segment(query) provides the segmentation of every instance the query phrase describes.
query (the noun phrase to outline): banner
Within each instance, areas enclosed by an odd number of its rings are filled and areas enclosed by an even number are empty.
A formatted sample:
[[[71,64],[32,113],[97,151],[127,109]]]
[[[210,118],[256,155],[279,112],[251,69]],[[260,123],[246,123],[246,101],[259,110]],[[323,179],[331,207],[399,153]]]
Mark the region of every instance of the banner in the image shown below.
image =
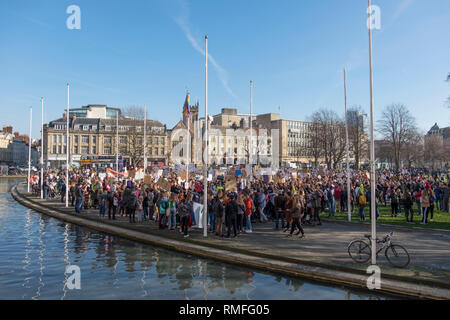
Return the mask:
[[[195,202],[193,204],[194,217],[193,226],[197,228],[203,228],[203,205]]]
[[[111,177],[118,178],[119,176],[123,176],[125,178],[129,177],[127,172],[123,173],[115,171],[111,169],[107,168],[106,171],[106,175],[107,177]]]

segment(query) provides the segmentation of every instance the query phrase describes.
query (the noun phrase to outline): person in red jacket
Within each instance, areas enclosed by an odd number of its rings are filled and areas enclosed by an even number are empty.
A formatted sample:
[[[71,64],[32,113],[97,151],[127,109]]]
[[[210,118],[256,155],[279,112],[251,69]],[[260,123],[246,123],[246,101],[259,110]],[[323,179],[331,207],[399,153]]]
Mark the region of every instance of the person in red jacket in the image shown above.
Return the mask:
[[[247,233],[251,233],[252,232],[251,217],[253,209],[253,202],[252,198],[248,195],[245,195],[244,200],[245,208],[246,226],[245,232]]]

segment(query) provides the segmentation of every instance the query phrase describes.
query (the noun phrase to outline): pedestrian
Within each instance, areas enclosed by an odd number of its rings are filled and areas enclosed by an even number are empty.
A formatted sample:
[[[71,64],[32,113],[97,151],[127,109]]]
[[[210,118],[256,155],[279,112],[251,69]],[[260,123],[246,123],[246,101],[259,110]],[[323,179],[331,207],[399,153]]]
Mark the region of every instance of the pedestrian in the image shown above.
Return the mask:
[[[137,219],[138,223],[142,223],[143,219],[144,210],[143,209],[143,197],[144,196],[140,195],[137,201],[136,208]]]
[[[364,209],[366,205],[367,201],[366,196],[365,196],[363,191],[361,189],[357,192],[359,192],[358,197],[359,212],[360,220],[361,222],[365,221],[365,218]]]
[[[301,236],[298,238],[303,238],[304,236],[304,231],[301,225],[301,219],[302,215],[303,207],[302,201],[300,195],[295,195],[294,200],[294,206],[291,211],[292,215],[292,220],[293,218],[290,234],[288,234],[288,237],[292,237],[292,235],[296,228],[299,230],[296,236],[300,234],[301,232]]]
[[[227,221],[227,234],[226,238],[229,238],[231,233],[231,228],[233,228],[234,236],[232,237],[237,237],[237,219],[238,205],[236,201],[236,197],[233,193],[228,196],[229,200],[225,209]]]
[[[252,233],[252,230],[251,217],[254,210],[254,207],[252,198],[248,195],[248,194],[244,196],[245,210],[246,227],[245,230],[246,233]]]

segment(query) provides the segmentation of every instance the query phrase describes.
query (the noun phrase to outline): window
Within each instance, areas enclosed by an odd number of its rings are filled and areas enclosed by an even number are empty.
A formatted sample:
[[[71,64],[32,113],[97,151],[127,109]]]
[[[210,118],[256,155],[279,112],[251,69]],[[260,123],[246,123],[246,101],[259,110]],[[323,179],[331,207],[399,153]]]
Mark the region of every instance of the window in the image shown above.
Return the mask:
[[[53,154],[56,154],[57,148],[56,150],[56,146],[53,146]]]
[[[149,144],[150,144],[154,143],[152,141],[152,137],[149,137],[148,142],[149,140]]]
[[[142,131],[142,127],[138,126],[137,128],[136,126],[136,132],[141,132]]]
[[[152,148],[149,148],[149,155],[152,155]]]
[[[155,137],[155,144],[159,144],[159,138],[157,137]]]
[[[67,148],[68,147],[64,146],[64,154],[67,154]]]
[[[104,154],[106,155],[110,155],[112,154],[112,150],[111,147],[104,147]]]
[[[98,153],[97,152],[96,146],[93,146],[92,149],[92,153],[94,154]]]
[[[89,127],[88,125],[83,125],[83,130],[86,131],[90,128]]]
[[[127,142],[127,137],[125,136],[120,136],[119,140],[120,144],[126,144]]]
[[[105,131],[111,131],[111,126],[110,125],[106,125],[105,127]]]
[[[97,130],[97,125],[93,125],[92,128],[92,130]]]
[[[161,144],[164,145],[165,143],[165,138],[163,137],[161,137]]]
[[[142,137],[138,137],[137,140],[137,144],[140,145],[141,145],[143,141]]]
[[[89,144],[89,136],[82,136],[81,138],[81,142],[84,144]]]
[[[78,146],[75,146],[74,149],[74,153],[77,154],[78,154]]]
[[[104,139],[104,144],[111,144],[112,142],[112,137],[110,136],[105,136]]]
[[[88,154],[89,154],[89,148],[86,146],[82,146],[81,148],[81,152],[83,155]]]
[[[53,143],[56,143],[56,139],[57,139],[56,135],[53,135]]]
[[[161,148],[161,155],[164,155],[165,153],[165,148]]]
[[[60,135],[58,135],[58,143],[61,143],[61,140],[62,136]]]
[[[58,146],[58,153],[61,154],[62,152],[62,147],[60,146]]]
[[[155,155],[158,155],[158,148],[155,148]]]
[[[75,140],[74,138],[76,144],[78,144],[78,136],[76,135],[74,136]]]
[[[92,142],[95,146],[97,143],[97,138],[96,140],[97,136],[93,136],[92,138]]]

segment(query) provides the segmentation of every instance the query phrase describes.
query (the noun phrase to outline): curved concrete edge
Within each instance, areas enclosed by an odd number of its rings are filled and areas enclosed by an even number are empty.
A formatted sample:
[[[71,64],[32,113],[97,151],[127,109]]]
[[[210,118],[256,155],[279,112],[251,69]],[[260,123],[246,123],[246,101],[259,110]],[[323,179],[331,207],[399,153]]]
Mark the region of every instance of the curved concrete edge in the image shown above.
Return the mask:
[[[377,226],[380,227],[385,228],[389,228],[393,230],[404,231],[417,231],[424,232],[441,234],[450,235],[450,230],[440,229],[432,229],[416,227],[399,226],[388,224],[383,224],[377,223]],[[333,223],[345,225],[360,225],[370,227],[370,223],[363,223],[355,221],[350,222],[342,220],[333,220],[325,218],[320,219],[328,223]]]
[[[208,247],[184,241],[176,240],[149,234],[126,228],[103,223],[75,216],[45,207],[37,205],[18,193],[16,185],[11,190],[11,194],[14,199],[23,205],[38,212],[51,216],[57,219],[96,230],[117,235],[129,239],[189,254],[247,267],[253,267],[263,271],[267,271],[290,276],[301,277],[318,281],[323,282],[360,288],[367,290],[367,275],[358,274],[336,270],[332,268],[317,267],[305,265],[242,253],[233,252],[228,250]],[[450,299],[450,290],[419,284],[408,283],[392,279],[382,279],[381,288],[377,291],[384,293],[411,297],[416,298],[445,300]]]

